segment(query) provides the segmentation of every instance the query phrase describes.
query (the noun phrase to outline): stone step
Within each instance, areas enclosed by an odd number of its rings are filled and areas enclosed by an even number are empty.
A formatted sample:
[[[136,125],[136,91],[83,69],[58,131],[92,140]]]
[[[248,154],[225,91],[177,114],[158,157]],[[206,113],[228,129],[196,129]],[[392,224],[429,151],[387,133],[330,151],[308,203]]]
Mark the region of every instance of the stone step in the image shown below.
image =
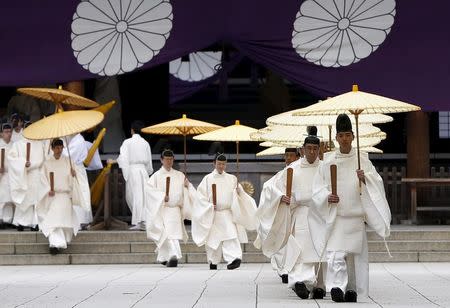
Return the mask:
[[[147,242],[146,232],[142,231],[80,231],[77,236],[73,239],[73,243],[80,242]],[[433,241],[450,241],[450,229],[436,230],[430,229],[432,230],[402,230],[392,231],[390,236],[386,241]],[[0,233],[0,243],[47,243],[47,240],[43,234],[39,232],[34,232],[28,231],[20,232],[7,230],[5,231],[1,230]],[[367,231],[368,241],[380,241],[380,237],[372,231]],[[253,241],[256,237],[256,232],[248,232],[249,241]],[[189,229],[188,234],[190,239],[192,238]]]
[[[0,255],[0,265],[48,265],[71,264],[143,264],[156,263],[156,253],[129,253],[125,254],[121,253],[117,254],[112,253],[108,254],[60,254],[53,256],[47,253],[48,254],[20,255]],[[203,263],[207,264],[206,255],[205,253],[184,253],[182,258],[178,263]],[[259,263],[268,262],[268,259],[261,254],[257,253],[243,253],[243,263]]]
[[[409,240],[423,241],[426,240],[445,240],[450,241],[450,229],[446,230],[415,230],[395,231],[391,231],[391,235],[387,239],[388,241]],[[368,240],[380,240],[380,238],[374,231],[368,231],[367,236]]]
[[[450,251],[450,241],[446,240],[442,241],[432,240],[427,241],[417,240],[408,241],[404,240],[396,240],[394,241],[387,241],[390,252],[391,251],[397,252],[408,251],[426,252],[431,251]],[[386,251],[385,245],[383,241],[368,241],[369,252],[382,252]]]
[[[146,242],[88,242],[84,243],[76,242],[71,243],[67,249],[62,252],[64,254],[107,254],[111,253],[115,254],[120,253],[151,253],[155,252],[156,246],[151,240]],[[402,252],[406,251],[415,252],[446,252],[450,251],[450,241],[389,241],[388,244],[390,252]],[[15,254],[19,255],[34,254],[43,254],[48,253],[48,242],[44,243],[22,243],[14,243],[0,244],[0,255],[6,255]],[[189,242],[185,244],[181,243],[181,249],[183,253],[204,253],[204,247],[198,247],[194,242]],[[369,251],[383,253],[387,252],[383,241],[369,241]],[[253,243],[242,244],[243,252],[254,253],[262,253],[258,249],[254,247]]]
[[[129,253],[125,254],[121,253],[99,254],[61,254],[54,256],[48,254],[20,255],[0,255],[0,265],[51,265],[74,264],[145,264],[156,263],[156,253]],[[450,262],[450,252],[393,252],[391,258],[385,253],[374,252],[376,253],[369,253],[369,262]],[[207,263],[205,253],[184,253],[182,258],[179,264],[188,263]],[[269,262],[269,260],[261,254],[257,253],[243,253],[243,264],[248,263],[260,263]]]

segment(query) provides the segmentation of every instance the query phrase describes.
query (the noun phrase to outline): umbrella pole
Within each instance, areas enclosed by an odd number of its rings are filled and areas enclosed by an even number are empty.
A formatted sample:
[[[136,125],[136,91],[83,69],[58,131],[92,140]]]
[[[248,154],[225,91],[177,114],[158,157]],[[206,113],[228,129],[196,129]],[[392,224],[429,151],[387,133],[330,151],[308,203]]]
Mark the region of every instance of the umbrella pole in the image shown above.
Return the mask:
[[[67,136],[63,137],[65,138],[67,149],[69,158],[70,168],[73,169],[72,164],[70,152],[68,140],[67,141]]]
[[[329,133],[329,143],[328,148],[329,146],[329,151],[330,151],[332,150],[331,141],[332,126],[330,125],[328,125]]]
[[[183,134],[184,142],[184,172],[185,176],[187,172],[186,155],[187,151],[187,147],[186,134]]]
[[[363,111],[362,109],[358,109],[356,110],[350,110],[351,113],[355,116],[356,130],[357,151],[358,167],[358,169],[361,169],[360,153],[359,138],[359,116]],[[360,195],[361,193],[361,189],[362,185],[361,181],[359,181]]]
[[[236,141],[236,151],[237,155],[236,159],[237,167],[237,179],[239,183],[239,141]]]

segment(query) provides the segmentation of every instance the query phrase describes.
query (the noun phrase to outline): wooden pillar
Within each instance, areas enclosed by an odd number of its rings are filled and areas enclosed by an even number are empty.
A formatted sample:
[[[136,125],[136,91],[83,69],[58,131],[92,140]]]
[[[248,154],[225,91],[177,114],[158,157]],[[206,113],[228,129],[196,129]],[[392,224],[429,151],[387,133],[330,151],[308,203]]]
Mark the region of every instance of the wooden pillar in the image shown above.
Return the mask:
[[[430,176],[430,164],[429,125],[429,119],[428,114],[422,111],[415,112],[411,112],[407,114],[407,177],[412,178],[426,178]]]

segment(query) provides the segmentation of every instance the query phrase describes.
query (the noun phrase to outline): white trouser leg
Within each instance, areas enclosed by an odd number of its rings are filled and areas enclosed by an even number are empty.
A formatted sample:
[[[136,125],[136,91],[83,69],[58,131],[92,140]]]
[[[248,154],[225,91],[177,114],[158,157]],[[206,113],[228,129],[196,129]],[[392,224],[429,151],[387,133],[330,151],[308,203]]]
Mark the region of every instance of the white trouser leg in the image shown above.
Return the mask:
[[[67,244],[66,237],[64,230],[61,228],[57,228],[51,232],[48,237],[49,242],[49,246],[52,247],[65,249],[67,248]]]
[[[166,239],[162,245],[158,250],[157,262],[161,262],[168,261],[173,257],[177,257],[175,258],[180,259],[182,258],[181,249],[179,243],[179,241],[177,240]]]
[[[37,216],[34,205],[33,205],[29,207],[24,211],[20,209],[22,208],[16,206],[13,220],[13,224],[17,226],[20,225],[27,227],[35,227],[37,224]]]
[[[210,247],[207,245],[205,245],[205,247],[207,255],[207,259],[208,263],[214,264],[216,265],[220,263],[222,256],[222,243],[220,243],[217,249],[214,249]]]
[[[284,253],[286,253],[286,249],[284,248],[280,250],[275,254],[271,257],[271,263],[272,267],[277,273],[277,274],[281,276],[281,275],[288,274],[288,272],[284,267]]]
[[[297,263],[289,274],[289,282],[288,287],[292,287],[298,282],[303,282],[310,291],[315,287],[317,283],[315,273],[316,267],[316,263]]]
[[[226,240],[222,242],[222,247],[223,257],[224,259],[227,263],[228,264],[232,263],[235,259],[241,259],[242,261],[242,251],[240,243],[238,239],[236,239],[238,238],[230,240]]]
[[[10,202],[5,204],[4,203],[3,212],[3,222],[6,223],[12,223],[14,215],[14,203]]]
[[[326,283],[327,293],[333,288],[337,287],[341,289],[345,293],[347,287],[348,281],[348,276],[346,260],[345,261],[346,253],[343,251],[327,251],[327,266]]]

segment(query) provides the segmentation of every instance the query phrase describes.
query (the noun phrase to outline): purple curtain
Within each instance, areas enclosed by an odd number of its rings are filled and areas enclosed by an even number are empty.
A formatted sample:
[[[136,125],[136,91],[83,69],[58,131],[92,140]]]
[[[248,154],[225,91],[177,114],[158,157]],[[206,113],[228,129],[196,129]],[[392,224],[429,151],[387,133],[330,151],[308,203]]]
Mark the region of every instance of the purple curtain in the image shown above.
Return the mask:
[[[428,2],[416,0],[343,0],[337,1],[313,0],[286,0],[282,2],[267,0],[227,0],[170,0],[171,11],[167,14],[167,3],[164,19],[159,21],[157,29],[171,29],[165,35],[165,43],[155,43],[156,55],[147,62],[141,57],[142,65],[137,69],[144,69],[173,60],[194,51],[200,50],[218,41],[223,41],[233,44],[242,54],[280,74],[284,77],[320,96],[324,97],[350,91],[352,84],[357,83],[362,91],[376,93],[420,105],[426,110],[449,110],[447,87],[450,83],[450,42],[448,38],[450,2],[446,0],[436,0]],[[83,14],[79,7],[80,1],[70,0],[61,1],[55,0],[17,0],[0,3],[0,68],[0,86],[19,86],[44,84],[98,77],[78,63],[81,59],[74,56],[71,39],[72,31],[79,32],[86,24],[72,26],[72,19],[75,13]],[[354,48],[356,56],[364,39],[371,35],[372,27],[386,30],[387,36],[382,39],[370,37],[373,50],[350,65],[327,67],[334,60],[332,53],[337,51],[335,59],[340,57],[339,50],[331,48],[328,55],[316,61],[310,56],[320,51],[305,35],[313,23],[316,29],[327,28],[321,22],[330,22],[333,18],[337,19],[336,27],[342,30],[359,24],[367,35],[352,41],[355,45],[346,44],[346,48]],[[126,11],[125,7],[139,10],[140,0],[91,0],[83,2],[83,6],[94,4],[120,3],[120,14]],[[191,93],[195,88],[187,90],[179,86],[174,99]],[[347,36],[330,37],[329,42],[342,42],[343,49]],[[127,31],[126,24],[117,22],[114,26],[117,32]],[[126,41],[117,40],[117,45],[126,51]],[[300,42],[297,51],[304,56],[299,56],[292,44]],[[336,10],[326,6],[336,3]],[[198,88],[205,85],[206,81],[194,86]],[[323,60],[326,66],[314,64]],[[367,20],[371,21],[371,25],[364,24]],[[381,17],[375,16],[379,9]]]
[[[175,77],[171,75],[169,79],[169,101],[171,105],[181,100],[191,96],[204,88],[220,79],[224,75],[226,75],[233,70],[236,66],[243,59],[243,55],[240,53],[236,53],[232,55],[230,60],[214,75],[206,79],[196,82],[192,82],[184,81]]]

